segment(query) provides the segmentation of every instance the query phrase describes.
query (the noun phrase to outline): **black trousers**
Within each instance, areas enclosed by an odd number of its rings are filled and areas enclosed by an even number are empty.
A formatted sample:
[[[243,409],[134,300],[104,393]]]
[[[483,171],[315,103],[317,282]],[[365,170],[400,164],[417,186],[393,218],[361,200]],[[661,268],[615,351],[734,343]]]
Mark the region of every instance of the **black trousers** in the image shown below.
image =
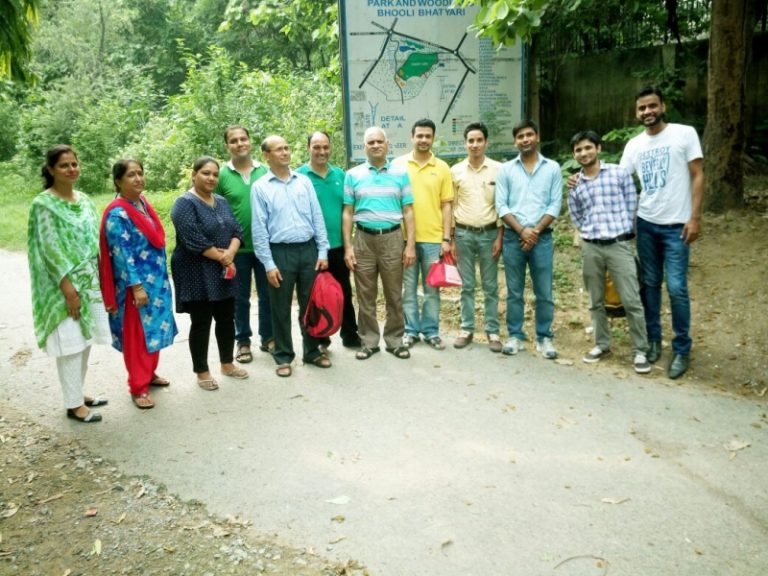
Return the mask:
[[[235,337],[234,310],[235,304],[234,297],[225,300],[215,301],[198,301],[186,303],[184,308],[190,313],[191,321],[189,340],[189,347],[192,358],[194,372],[199,374],[208,371],[208,352],[211,322],[216,320],[215,333],[221,364],[228,364],[233,362],[233,356]]]
[[[303,319],[316,274],[315,267],[317,262],[318,254],[315,241],[311,240],[303,243],[286,243],[270,244],[273,259],[282,277],[279,288],[275,288],[270,283],[270,303],[275,344],[274,358],[277,364],[290,364],[295,357],[291,329],[291,314],[294,290],[299,304],[299,321],[303,342],[303,360],[311,362],[321,354],[318,348],[322,341],[307,334],[304,328]]]
[[[341,286],[344,298],[343,314],[340,335],[344,344],[353,343],[359,341],[356,313],[353,305],[351,284],[350,279],[350,272],[344,261],[344,246],[329,250],[328,255],[328,261],[329,265],[328,270],[334,278]],[[326,345],[330,343],[330,337],[323,340]]]

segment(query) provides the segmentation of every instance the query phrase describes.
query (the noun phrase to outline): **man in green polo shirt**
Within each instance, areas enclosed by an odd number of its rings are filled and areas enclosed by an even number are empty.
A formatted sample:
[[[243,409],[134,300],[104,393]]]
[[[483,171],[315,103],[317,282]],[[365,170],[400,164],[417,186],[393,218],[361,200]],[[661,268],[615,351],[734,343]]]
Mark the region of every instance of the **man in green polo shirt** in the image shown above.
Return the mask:
[[[250,323],[250,299],[252,291],[251,277],[255,278],[258,301],[259,324],[258,329],[262,351],[271,352],[274,348],[274,343],[268,286],[264,265],[255,257],[251,229],[251,209],[250,196],[252,184],[268,171],[263,165],[251,157],[251,142],[248,130],[239,124],[226,127],[224,138],[231,159],[221,167],[218,184],[215,193],[219,194],[227,200],[243,232],[243,240],[234,262],[237,272],[237,289],[235,301],[235,321],[237,349],[236,360],[242,363],[252,362],[251,339],[253,334]]]
[[[331,152],[330,136],[324,131],[315,131],[308,137],[309,162],[295,170],[309,177],[317,194],[325,223],[330,247],[328,254],[328,269],[341,286],[344,297],[344,306],[342,324],[340,332],[343,346],[356,348],[361,346],[353,304],[349,270],[344,262],[344,249],[342,233],[342,224],[344,181],[345,175],[342,169],[329,163]],[[330,338],[326,338],[322,344],[326,349],[330,344]]]

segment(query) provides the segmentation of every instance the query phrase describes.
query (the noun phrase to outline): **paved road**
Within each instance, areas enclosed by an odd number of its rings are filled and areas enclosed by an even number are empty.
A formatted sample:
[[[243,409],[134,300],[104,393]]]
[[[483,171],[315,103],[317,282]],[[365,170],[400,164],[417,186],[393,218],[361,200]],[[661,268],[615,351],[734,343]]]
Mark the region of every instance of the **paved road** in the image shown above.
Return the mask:
[[[180,317],[181,337],[161,358],[161,373],[173,379],[172,387],[155,393],[157,408],[140,413],[129,401],[121,357],[109,348],[94,349],[88,391],[110,395],[101,425],[84,426],[65,419],[53,362],[35,349],[30,318],[25,256],[0,252],[5,281],[0,286],[0,401],[25,411],[66,437],[77,437],[93,451],[118,463],[127,474],[148,474],[182,497],[203,500],[214,513],[241,515],[253,521],[255,529],[297,547],[310,547],[334,559],[358,558],[377,576],[589,575],[606,573],[594,557],[608,560],[609,575],[763,575],[768,573],[768,460],[766,403],[675,385],[666,380],[556,364],[527,353],[511,358],[491,354],[484,346],[439,352],[417,345],[409,362],[381,353],[363,363],[334,341],[332,370],[298,366],[289,380],[277,378],[270,358],[257,354],[248,381],[223,380],[220,391],[206,393],[195,386],[187,349],[187,319]]]

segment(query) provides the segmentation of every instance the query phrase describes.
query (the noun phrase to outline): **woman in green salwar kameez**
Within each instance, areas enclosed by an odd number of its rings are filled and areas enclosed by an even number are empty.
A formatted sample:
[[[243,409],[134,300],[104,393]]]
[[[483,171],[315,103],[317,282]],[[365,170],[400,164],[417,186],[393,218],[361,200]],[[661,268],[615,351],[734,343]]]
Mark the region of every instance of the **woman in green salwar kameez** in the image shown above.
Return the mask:
[[[83,396],[83,386],[90,348],[93,343],[109,344],[111,340],[106,312],[100,295],[97,258],[99,248],[98,239],[99,218],[93,203],[85,194],[74,189],[74,184],[81,173],[75,151],[70,146],[60,145],[48,150],[42,172],[46,189],[34,199],[30,208],[28,224],[28,258],[30,270],[34,326],[37,343],[50,356],[55,357],[68,417],[83,422],[98,422],[102,416],[89,408],[106,404],[106,399]]]

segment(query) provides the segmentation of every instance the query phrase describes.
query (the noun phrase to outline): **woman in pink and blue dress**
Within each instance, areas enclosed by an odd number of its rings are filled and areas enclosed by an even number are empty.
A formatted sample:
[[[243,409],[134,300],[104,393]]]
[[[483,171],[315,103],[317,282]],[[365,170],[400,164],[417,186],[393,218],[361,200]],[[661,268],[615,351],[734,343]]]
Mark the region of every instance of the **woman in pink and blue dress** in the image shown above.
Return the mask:
[[[121,159],[113,165],[113,179],[118,195],[105,210],[102,220],[100,239],[101,257],[101,286],[106,308],[109,312],[113,347],[122,352],[128,375],[128,385],[134,404],[141,409],[154,408],[154,402],[149,393],[150,386],[169,386],[169,381],[156,374],[161,349],[171,345],[177,333],[173,312],[172,292],[167,270],[164,229],[158,216],[143,193],[145,185],[144,171],[141,163],[134,159]]]

